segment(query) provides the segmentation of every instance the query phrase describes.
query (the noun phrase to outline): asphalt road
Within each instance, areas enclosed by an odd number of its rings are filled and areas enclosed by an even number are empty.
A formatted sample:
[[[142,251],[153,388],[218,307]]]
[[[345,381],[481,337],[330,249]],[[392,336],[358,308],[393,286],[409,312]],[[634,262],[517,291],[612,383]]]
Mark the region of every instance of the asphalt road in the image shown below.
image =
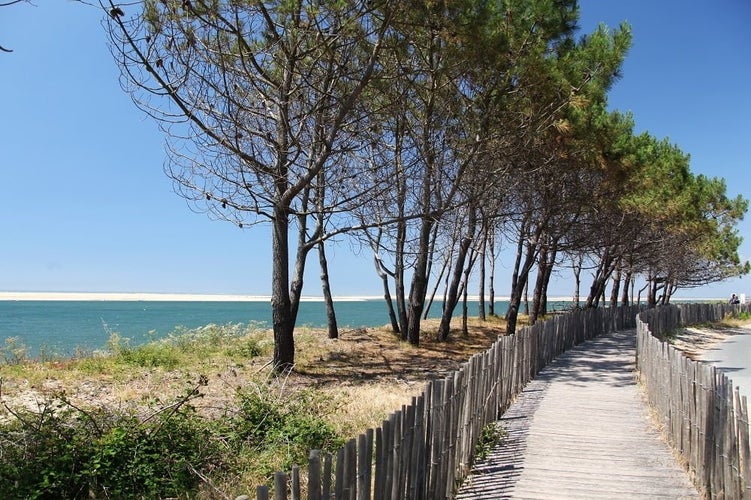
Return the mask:
[[[719,368],[732,380],[734,387],[738,387],[741,394],[747,396],[750,405],[751,407],[751,329],[745,327],[748,333],[729,337],[719,344],[703,353],[699,358],[703,361],[713,363]]]

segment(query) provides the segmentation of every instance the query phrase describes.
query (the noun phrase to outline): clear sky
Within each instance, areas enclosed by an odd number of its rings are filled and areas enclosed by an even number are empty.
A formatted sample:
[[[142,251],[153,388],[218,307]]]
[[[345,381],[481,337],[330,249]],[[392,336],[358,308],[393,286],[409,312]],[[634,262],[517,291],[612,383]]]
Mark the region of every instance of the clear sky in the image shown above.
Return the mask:
[[[35,5],[21,4],[0,8],[0,45],[15,50],[11,54],[0,53],[0,291],[66,291],[199,293],[268,295],[270,287],[270,243],[268,227],[239,228],[190,211],[162,171],[165,156],[162,135],[155,123],[136,108],[118,84],[118,70],[108,50],[99,10],[66,0],[35,0]],[[712,2],[688,0],[587,0],[580,2],[582,32],[591,32],[600,21],[614,27],[626,20],[633,26],[634,44],[610,98],[611,108],[634,113],[638,133],[645,130],[659,138],[667,137],[692,156],[692,172],[727,179],[728,194],[751,198],[751,170],[748,150],[751,142],[751,1],[745,0],[719,0]],[[379,295],[381,291],[367,250],[360,253],[343,239],[330,249],[334,295]],[[694,297],[724,297],[735,291],[751,295],[751,277],[684,293]],[[511,259],[505,258],[498,266],[496,294],[507,294]],[[304,295],[320,295],[316,258],[312,259]],[[739,227],[746,240],[741,248],[741,258],[751,259],[751,215]],[[567,275],[551,286],[550,295],[569,295],[573,290]]]

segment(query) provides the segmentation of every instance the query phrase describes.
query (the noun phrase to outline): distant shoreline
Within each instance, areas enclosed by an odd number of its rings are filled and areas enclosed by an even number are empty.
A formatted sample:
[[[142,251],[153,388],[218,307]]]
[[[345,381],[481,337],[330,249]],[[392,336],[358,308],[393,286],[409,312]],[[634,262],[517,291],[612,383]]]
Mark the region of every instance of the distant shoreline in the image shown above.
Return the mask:
[[[0,301],[145,301],[194,302],[269,302],[272,297],[259,295],[223,294],[151,293],[121,292],[0,292]],[[343,301],[353,301],[376,300],[382,297],[352,296],[350,297],[338,297],[334,300]],[[323,297],[302,297],[301,301],[323,301]]]
[[[16,292],[0,291],[0,301],[139,301],[200,302],[270,302],[271,297],[262,295],[222,294],[157,293],[123,292]],[[383,296],[340,296],[333,299],[337,301],[356,301],[383,300]],[[723,298],[711,298],[675,297],[671,300],[678,302],[687,301],[703,302],[710,301],[723,301]],[[560,297],[548,297],[548,302],[571,302],[571,297],[558,296]],[[317,296],[303,296],[301,300],[307,302],[323,302],[323,297]],[[495,301],[509,301],[511,297],[505,296],[496,296]],[[477,297],[470,297],[470,300],[477,301]]]

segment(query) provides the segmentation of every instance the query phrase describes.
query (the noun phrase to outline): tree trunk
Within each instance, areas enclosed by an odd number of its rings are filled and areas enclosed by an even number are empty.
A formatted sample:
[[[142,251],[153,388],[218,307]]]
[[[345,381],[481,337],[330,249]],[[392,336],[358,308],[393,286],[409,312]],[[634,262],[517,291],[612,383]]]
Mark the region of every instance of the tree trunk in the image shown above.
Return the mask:
[[[427,319],[428,316],[436,295],[440,282],[443,278],[443,276],[447,269],[450,261],[446,259],[443,264],[440,272],[436,280],[436,283],[432,290],[428,299],[427,298],[427,303],[423,313],[423,319]],[[448,257],[452,259],[452,256]]]
[[[511,318],[511,314],[514,314],[514,320],[519,311],[512,311],[512,304],[519,304],[519,300],[514,294],[521,294],[521,288],[518,286],[521,261],[523,254],[524,247],[523,230],[520,232],[511,280],[511,287],[509,301],[509,307],[506,313],[505,318],[508,322]]]
[[[463,288],[463,297],[462,320],[462,333],[464,337],[469,337],[468,326],[468,284],[465,280],[465,284]]]
[[[610,307],[617,307],[622,275],[621,265],[618,265],[613,276],[612,281],[613,286],[612,287],[610,299]]]
[[[395,333],[400,333],[400,328],[396,313],[395,312],[390,290],[389,281],[389,274],[385,266],[380,257],[379,252],[380,242],[382,230],[379,228],[375,241],[371,240],[371,247],[373,251],[375,270],[380,279],[381,279],[384,293],[384,300],[386,304],[392,330]]]
[[[409,324],[408,317],[408,306],[406,300],[406,291],[404,273],[405,269],[404,254],[404,249],[406,241],[406,222],[400,221],[397,227],[396,256],[396,261],[394,273],[396,301],[399,324],[399,330],[402,340],[407,340]]]
[[[479,285],[478,296],[478,316],[480,321],[486,321],[486,317],[485,298],[484,294],[485,290],[486,266],[487,232],[487,227],[484,227],[482,235],[482,243],[480,253]]]
[[[580,256],[578,256],[575,263],[573,265],[574,274],[575,282],[575,287],[572,300],[575,307],[579,307],[580,298],[581,276],[581,272],[583,265],[583,258]]]
[[[496,316],[494,303],[495,297],[494,285],[495,273],[495,262],[496,258],[495,249],[495,234],[492,229],[489,234],[489,242],[488,240],[490,259],[490,273],[488,281],[488,293],[489,291],[488,304],[489,307],[488,311],[490,316]]]
[[[654,277],[650,273],[648,277],[647,284],[647,307],[651,308],[655,306],[656,301],[655,296],[656,289],[656,285],[654,281]]]
[[[438,333],[438,340],[445,341],[449,338],[451,317],[458,302],[458,293],[462,278],[467,255],[471,244],[476,222],[476,213],[474,208],[471,204],[468,217],[467,231],[465,237],[461,240],[450,283],[447,292],[447,297],[445,301]]]
[[[531,311],[528,312],[529,320],[530,325],[534,325],[536,322],[539,315],[539,311],[541,300],[541,294],[544,281],[544,276],[547,265],[547,259],[548,249],[547,245],[542,245],[538,255],[538,263],[537,274],[533,291],[533,302]]]
[[[586,308],[597,307],[601,298],[604,299],[605,288],[607,281],[612,273],[614,268],[614,260],[611,256],[611,252],[606,248],[598,266],[593,282],[590,289],[590,293],[587,299]]]
[[[547,309],[546,290],[555,260],[556,256],[556,250],[547,244],[541,246],[538,258],[538,270],[533,295],[533,304],[529,318],[530,324],[534,325],[537,321],[539,317],[545,314]]]
[[[623,287],[621,295],[621,305],[625,307],[629,305],[629,289],[631,284],[631,280],[632,276],[630,271],[628,271],[624,274],[623,281]]]
[[[292,368],[294,364],[294,322],[292,316],[289,287],[289,247],[288,236],[289,223],[287,211],[281,207],[275,209],[275,216],[272,222],[272,278],[271,301],[274,342],[274,351],[273,362],[274,370],[278,372],[284,371]]]
[[[407,316],[407,339],[409,343],[415,346],[419,346],[420,338],[420,325],[422,312],[424,307],[427,290],[428,280],[427,271],[430,259],[429,252],[429,241],[433,223],[428,217],[422,218],[422,225],[417,252],[417,260],[414,266],[409,296]]]
[[[548,263],[545,270],[540,295],[540,302],[538,310],[538,315],[547,315],[547,311],[548,297],[547,293],[550,281],[557,257],[558,247],[558,242],[555,241],[549,253]]]
[[[451,318],[459,299],[459,289],[464,269],[464,263],[468,248],[471,242],[471,238],[467,237],[462,240],[453,271],[451,281],[447,290],[447,294],[443,307],[441,320],[438,333],[438,340],[443,341],[448,340],[450,329]]]
[[[328,338],[333,339],[338,338],[338,327],[334,305],[330,287],[329,277],[327,261],[323,242],[319,242],[318,245],[319,260],[321,272],[321,283],[325,302],[328,331]]]
[[[523,296],[524,312],[527,317],[530,313],[529,308],[528,291],[529,283],[529,279],[528,276],[525,282]]]
[[[390,322],[393,333],[400,333],[399,324],[397,318],[396,312],[395,312],[387,278],[383,280],[384,297],[384,301],[386,302]]]
[[[529,274],[534,262],[535,245],[530,243],[527,246],[524,264],[523,265],[515,278],[516,282],[515,289],[512,289],[511,299],[509,304],[509,308],[506,316],[507,322],[507,334],[514,334],[516,330],[516,325],[518,317],[518,313],[522,296],[522,292],[526,287]]]

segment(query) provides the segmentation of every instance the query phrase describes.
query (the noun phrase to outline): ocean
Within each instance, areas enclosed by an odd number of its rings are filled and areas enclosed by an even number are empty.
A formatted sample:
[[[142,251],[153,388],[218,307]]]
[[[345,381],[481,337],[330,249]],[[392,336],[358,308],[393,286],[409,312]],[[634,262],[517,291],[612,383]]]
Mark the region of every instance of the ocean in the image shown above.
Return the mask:
[[[7,344],[10,337],[16,344],[26,346],[30,356],[36,356],[42,350],[48,354],[67,356],[79,349],[90,351],[104,348],[111,334],[115,333],[130,340],[132,346],[166,336],[180,328],[192,329],[210,324],[253,323],[263,327],[270,327],[271,313],[269,301],[247,301],[235,302],[213,301],[61,301],[27,300],[0,300],[0,352]],[[335,302],[339,328],[383,326],[389,323],[385,301],[378,299]],[[300,305],[297,326],[321,327],[326,325],[325,304],[319,301],[303,301]],[[428,317],[440,317],[441,303],[434,303]],[[496,301],[496,314],[505,314],[508,302]],[[477,302],[471,302],[470,315],[477,316]]]

